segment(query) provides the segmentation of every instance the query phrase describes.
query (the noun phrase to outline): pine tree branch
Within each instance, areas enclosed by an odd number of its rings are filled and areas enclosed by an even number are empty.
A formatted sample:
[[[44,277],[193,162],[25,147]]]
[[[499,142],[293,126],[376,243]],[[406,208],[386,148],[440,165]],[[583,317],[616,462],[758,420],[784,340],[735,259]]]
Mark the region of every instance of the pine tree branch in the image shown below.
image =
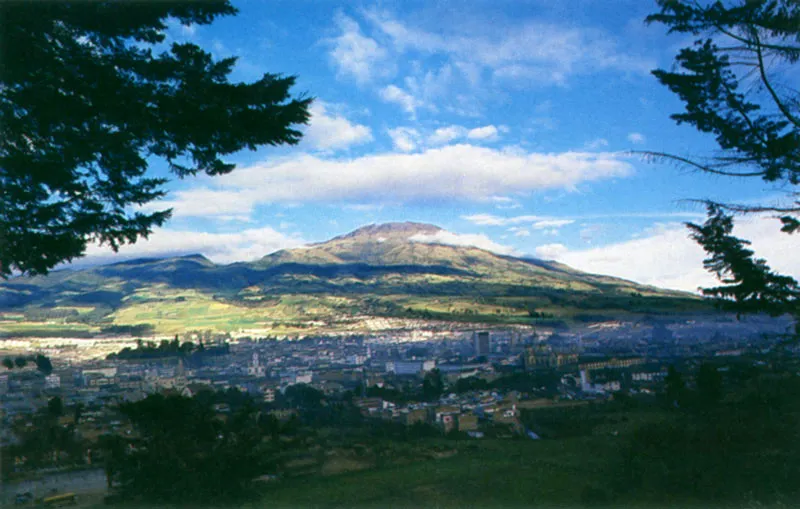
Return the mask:
[[[757,31],[753,30],[753,36],[756,42],[755,50],[758,60],[758,67],[761,79],[773,100],[775,104],[784,116],[793,124],[797,127],[800,127],[800,118],[795,117],[787,107],[783,103],[772,86],[767,76],[764,64],[760,41]]]

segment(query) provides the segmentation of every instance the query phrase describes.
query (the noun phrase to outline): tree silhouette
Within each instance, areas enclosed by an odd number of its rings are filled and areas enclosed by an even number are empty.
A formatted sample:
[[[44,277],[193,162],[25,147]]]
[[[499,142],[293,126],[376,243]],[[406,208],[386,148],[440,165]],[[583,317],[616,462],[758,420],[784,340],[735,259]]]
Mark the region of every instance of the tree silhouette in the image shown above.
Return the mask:
[[[52,398],[48,402],[47,409],[47,413],[50,418],[56,419],[60,417],[64,414],[64,407],[62,399],[57,396]]]
[[[745,311],[797,310],[797,293],[795,280],[774,275],[761,260],[752,260],[752,252],[743,248],[747,242],[731,236],[732,214],[772,214],[780,218],[783,232],[792,233],[800,228],[800,134],[800,92],[792,76],[800,59],[800,4],[795,0],[742,0],[731,2],[702,3],[692,0],[657,0],[661,12],[647,16],[646,22],[666,24],[670,33],[689,34],[695,37],[694,44],[677,52],[674,70],[654,70],[653,75],[681,99],[685,110],[670,117],[680,124],[687,124],[702,132],[712,134],[721,150],[717,155],[702,158],[654,152],[646,154],[711,174],[739,178],[753,178],[784,187],[790,202],[749,205],[708,201],[709,220],[704,226],[689,224],[693,237],[711,255],[705,266],[720,277],[727,287],[712,288],[706,294],[729,299]]]
[[[702,408],[708,408],[718,403],[722,397],[722,377],[716,367],[707,363],[703,363],[699,369],[696,378],[696,383],[699,401]]]
[[[152,160],[164,160],[172,173],[181,178],[201,173],[214,176],[231,172],[235,167],[221,158],[246,148],[252,150],[264,145],[297,144],[302,134],[293,127],[308,122],[310,98],[293,99],[289,92],[296,78],[269,73],[251,83],[233,83],[228,80],[237,58],[216,59],[194,43],[172,43],[162,52],[168,22],[205,25],[220,17],[238,13],[228,0],[194,1],[176,0],[152,2],[32,2],[12,1],[0,3],[0,44],[3,54],[0,64],[0,278],[14,273],[45,273],[57,264],[82,256],[89,241],[109,244],[113,249],[146,236],[169,218],[171,210],[147,211],[134,208],[164,196],[167,179],[147,172]]]
[[[53,367],[51,362],[49,358],[43,355],[38,354],[34,359],[37,369],[45,375],[49,375],[53,372]]]
[[[675,407],[679,407],[684,401],[686,393],[686,386],[681,374],[674,366],[670,365],[665,380],[665,394],[668,404]]]
[[[226,499],[240,495],[254,477],[261,473],[267,459],[261,446],[261,432],[254,407],[246,404],[225,421],[216,418],[207,403],[196,399],[174,396],[152,395],[138,402],[122,404],[120,408],[137,430],[138,438],[130,440],[130,449],[121,448],[119,439],[107,439],[108,451],[107,475],[118,483],[121,494],[127,498],[140,498],[152,501],[202,501]]]

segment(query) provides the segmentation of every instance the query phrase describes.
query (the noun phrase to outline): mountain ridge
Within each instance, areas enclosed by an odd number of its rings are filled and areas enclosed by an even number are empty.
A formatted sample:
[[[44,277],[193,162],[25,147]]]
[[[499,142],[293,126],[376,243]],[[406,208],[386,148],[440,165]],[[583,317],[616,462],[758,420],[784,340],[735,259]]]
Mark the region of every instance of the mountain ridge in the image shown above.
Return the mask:
[[[347,323],[367,317],[424,317],[460,321],[468,320],[542,324],[542,317],[563,317],[566,321],[587,313],[580,310],[599,310],[608,315],[672,308],[675,303],[697,303],[697,297],[681,292],[660,289],[613,277],[585,273],[555,262],[497,254],[480,248],[437,243],[435,236],[447,230],[425,223],[406,222],[368,225],[319,243],[273,252],[256,261],[219,265],[200,255],[130,260],[76,270],[55,271],[48,276],[14,279],[0,284],[0,334],[15,327],[1,321],[4,314],[29,317],[66,316],[67,323],[85,323],[94,327],[152,324],[156,331],[179,331],[188,326],[206,326],[224,329],[270,330],[280,324]],[[418,235],[427,237],[424,242],[414,240]]]

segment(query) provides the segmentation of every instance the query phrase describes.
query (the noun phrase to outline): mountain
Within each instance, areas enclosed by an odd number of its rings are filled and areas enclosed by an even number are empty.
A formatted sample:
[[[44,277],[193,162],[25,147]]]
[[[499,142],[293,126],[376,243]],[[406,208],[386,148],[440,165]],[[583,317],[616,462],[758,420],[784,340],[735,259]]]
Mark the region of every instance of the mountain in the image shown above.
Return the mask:
[[[0,286],[0,334],[13,335],[28,331],[62,333],[79,330],[89,334],[135,326],[149,327],[159,333],[180,333],[188,328],[262,332],[267,331],[324,331],[358,326],[374,318],[417,319],[565,326],[572,322],[608,319],[631,313],[659,313],[703,307],[696,297],[679,292],[663,290],[616,278],[587,274],[558,263],[500,255],[475,247],[448,244],[457,237],[434,225],[407,222],[370,225],[318,244],[275,252],[253,262],[217,265],[200,255],[158,259],[138,259],[80,270],[59,270],[47,276],[11,279]]]

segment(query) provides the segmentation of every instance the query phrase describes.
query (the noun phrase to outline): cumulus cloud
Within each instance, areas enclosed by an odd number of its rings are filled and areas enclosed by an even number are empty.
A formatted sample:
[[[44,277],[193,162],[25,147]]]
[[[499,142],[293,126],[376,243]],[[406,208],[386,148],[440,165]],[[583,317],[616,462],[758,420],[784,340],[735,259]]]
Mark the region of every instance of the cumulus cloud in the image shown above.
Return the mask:
[[[397,127],[387,131],[392,141],[394,148],[403,152],[407,152],[414,151],[419,143],[421,136],[419,132],[414,128],[402,127]]]
[[[278,231],[270,227],[259,227],[232,233],[215,233],[159,229],[155,230],[147,239],[141,239],[134,244],[121,246],[116,254],[107,246],[92,244],[87,247],[86,257],[79,260],[74,266],[104,263],[142,257],[154,257],[177,256],[192,254],[202,254],[216,263],[230,263],[238,261],[251,261],[278,250],[302,246],[306,242],[301,238]]]
[[[488,125],[486,126],[480,127],[469,130],[467,134],[467,138],[474,140],[478,140],[491,141],[495,140],[499,138],[499,132],[498,128],[493,125]]]
[[[341,33],[336,37],[326,42],[332,46],[330,57],[340,74],[352,76],[358,82],[363,84],[372,81],[374,78],[391,74],[391,66],[388,60],[388,52],[373,39],[364,35],[358,23],[354,19],[340,14],[335,21]]]
[[[454,140],[464,137],[468,131],[463,127],[455,125],[448,126],[436,129],[428,139],[428,143],[432,145],[439,145],[446,144]]]
[[[428,138],[428,144],[433,145],[443,145],[455,140],[464,139],[483,141],[495,141],[500,138],[499,132],[508,132],[508,128],[504,126],[497,127],[493,125],[488,125],[471,129],[458,125],[451,125],[436,129]]]
[[[412,119],[416,117],[417,108],[423,107],[424,103],[416,98],[414,96],[395,85],[389,85],[381,89],[380,96],[384,101],[399,105]]]
[[[185,190],[178,190],[170,193],[170,199],[146,203],[141,209],[147,211],[160,210],[173,208],[173,217],[194,217],[213,216],[217,218],[249,218],[259,198],[258,193],[253,190],[241,189],[213,189],[206,187],[198,187]]]
[[[503,255],[511,255],[515,254],[515,250],[511,247],[496,243],[483,234],[458,234],[442,230],[434,234],[417,234],[409,238],[409,241],[432,244],[441,244],[455,246],[462,246],[475,247]]]
[[[452,145],[419,153],[401,154],[396,153],[374,154],[352,159],[329,159],[307,154],[242,168],[213,180],[216,189],[205,188],[184,190],[175,193],[167,200],[150,204],[148,208],[174,208],[176,216],[201,216],[249,213],[257,203],[354,202],[358,203],[393,202],[411,202],[429,200],[465,200],[480,201],[489,196],[526,193],[553,188],[571,189],[583,182],[626,176],[633,172],[631,165],[617,154],[573,152],[557,153],[531,153],[518,150],[500,150],[469,145]],[[217,193],[225,199],[218,201]]]
[[[645,136],[643,134],[636,132],[631,132],[627,137],[628,141],[635,144],[641,144],[645,142],[646,140]]]
[[[703,269],[703,260],[706,256],[701,247],[691,240],[685,227],[679,223],[656,227],[640,238],[585,250],[570,250],[560,244],[549,244],[537,247],[535,254],[542,258],[553,259],[583,271],[616,276],[646,284],[687,291],[697,291],[698,287],[714,286],[718,284],[712,275]],[[752,246],[757,256],[765,258],[770,266],[777,271],[800,279],[800,258],[796,257],[797,239],[779,231],[779,226],[776,220],[769,218],[751,218],[739,220],[734,233],[753,242]]]
[[[311,119],[304,136],[303,143],[309,143],[315,148],[323,150],[342,149],[354,145],[372,141],[373,137],[369,127],[351,122],[343,116],[330,114],[326,103],[316,100],[310,108]]]
[[[569,251],[567,247],[559,243],[552,243],[539,246],[535,249],[535,255],[539,258],[546,260],[556,260],[560,258]]]

